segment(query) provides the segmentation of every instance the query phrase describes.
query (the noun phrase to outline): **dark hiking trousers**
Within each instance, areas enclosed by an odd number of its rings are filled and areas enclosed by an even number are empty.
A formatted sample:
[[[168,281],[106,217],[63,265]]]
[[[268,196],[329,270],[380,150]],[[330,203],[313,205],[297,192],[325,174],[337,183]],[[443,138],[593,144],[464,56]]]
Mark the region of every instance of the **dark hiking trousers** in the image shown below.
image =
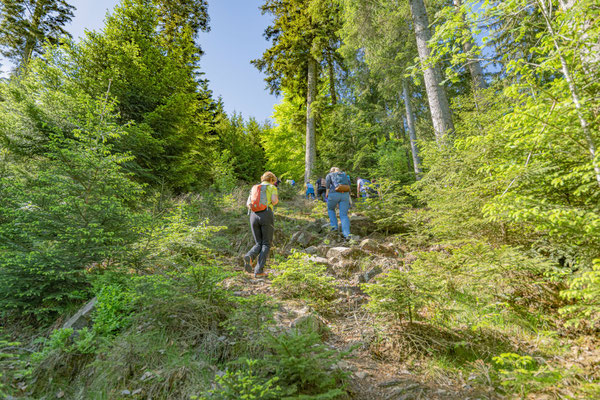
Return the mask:
[[[256,212],[251,212],[250,219],[250,224],[255,243],[255,244],[246,255],[255,258],[258,256],[258,261],[254,273],[262,273],[269,253],[274,232],[274,215],[272,210],[268,208],[267,210]]]

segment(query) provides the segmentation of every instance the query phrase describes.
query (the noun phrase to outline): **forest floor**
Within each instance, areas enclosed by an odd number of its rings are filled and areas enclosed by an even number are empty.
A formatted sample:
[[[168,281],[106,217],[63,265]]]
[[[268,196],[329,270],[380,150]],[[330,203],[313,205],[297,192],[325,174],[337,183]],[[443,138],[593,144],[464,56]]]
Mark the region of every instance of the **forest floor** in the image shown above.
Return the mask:
[[[515,324],[514,309],[506,307],[490,316],[467,308],[470,320],[450,323],[446,320],[434,321],[430,309],[412,321],[405,315],[383,315],[374,311],[365,283],[380,285],[390,273],[411,271],[422,256],[441,263],[453,253],[443,244],[411,239],[404,234],[386,235],[355,206],[350,210],[353,240],[344,242],[337,232],[330,232],[325,203],[294,196],[276,208],[274,245],[266,267],[269,277],[258,279],[245,272],[240,257],[254,244],[243,205],[247,191],[240,189],[238,194],[221,203],[192,196],[176,199],[189,208],[194,229],[204,219],[206,246],[189,238],[179,216],[157,241],[160,257],[150,258],[144,270],[128,270],[104,300],[111,310],[93,320],[93,331],[101,318],[115,328],[82,351],[67,340],[48,347],[46,338],[63,325],[67,315],[25,339],[14,336],[25,331],[16,329],[12,339],[25,343],[4,363],[13,370],[0,377],[0,390],[10,387],[15,399],[175,399],[236,398],[210,395],[211,390],[220,390],[217,377],[240,369],[239,363],[248,358],[276,363],[267,336],[279,337],[291,332],[318,334],[325,347],[310,347],[330,350],[341,356],[327,366],[320,376],[341,371],[347,377],[345,389],[351,399],[365,400],[536,399],[588,399],[600,394],[597,383],[600,372],[600,342],[594,335],[571,334],[546,317],[547,309],[536,311],[538,296]],[[502,370],[495,365],[496,358],[532,360],[528,366]],[[118,291],[141,294],[143,302],[130,309],[128,295],[122,296]],[[539,287],[520,283],[516,286],[547,296]],[[475,258],[477,263],[485,262],[485,252]],[[199,255],[198,262],[188,263],[190,257]],[[262,365],[272,376],[274,367]],[[212,232],[208,226],[224,227]],[[114,285],[109,279],[103,285]],[[215,287],[220,293],[213,297]]]
[[[280,306],[275,316],[279,329],[291,329],[299,318],[314,317],[326,327],[326,344],[341,352],[349,352],[349,357],[340,363],[340,367],[350,373],[349,392],[353,399],[409,400],[408,399],[491,399],[502,398],[491,389],[474,388],[466,380],[437,379],[414,371],[415,360],[392,343],[384,340],[379,343],[382,329],[371,313],[364,309],[369,297],[361,289],[365,273],[375,267],[377,275],[388,268],[395,268],[402,264],[404,254],[410,254],[409,249],[395,249],[396,245],[383,235],[375,232],[374,225],[363,217],[351,212],[351,220],[359,225],[351,228],[352,232],[360,232],[363,236],[356,235],[353,241],[344,241],[335,233],[329,233],[326,209],[314,202],[297,199],[278,209],[276,213],[276,225],[284,221],[296,230],[289,238],[279,227],[273,252],[276,260],[280,260],[291,251],[307,252],[309,259],[328,266],[326,274],[334,279],[337,297],[332,308],[326,315],[321,315],[303,301],[281,298],[279,292],[272,287],[271,280],[282,273],[276,269],[270,270],[268,279],[254,279],[251,274],[239,275],[224,284],[239,296],[265,295],[277,300]],[[398,326],[410,340],[420,341],[422,333],[418,322],[407,326]],[[330,253],[332,249],[364,257],[361,263]],[[238,266],[236,271],[244,271]],[[315,209],[324,214],[315,213]]]

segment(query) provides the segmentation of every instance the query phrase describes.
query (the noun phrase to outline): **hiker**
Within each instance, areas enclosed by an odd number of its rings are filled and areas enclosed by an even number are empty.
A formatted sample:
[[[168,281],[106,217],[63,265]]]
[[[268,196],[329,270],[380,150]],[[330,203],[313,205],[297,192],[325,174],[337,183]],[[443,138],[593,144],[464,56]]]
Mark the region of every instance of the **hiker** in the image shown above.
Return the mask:
[[[339,204],[339,212],[341,224],[342,235],[347,241],[350,237],[350,221],[348,215],[348,210],[350,206],[350,177],[345,173],[336,167],[332,167],[329,174],[326,177],[326,190],[328,214],[330,221],[330,227],[331,231],[338,231],[338,223],[335,209]]]
[[[309,182],[308,181],[305,185],[306,187],[306,191],[305,196],[306,194],[306,199],[309,199],[310,196],[314,201],[315,199],[315,193],[314,186]]]
[[[273,206],[279,204],[278,191],[275,185],[277,178],[272,172],[268,171],[262,175],[260,184],[254,185],[248,198],[247,202],[247,206],[250,211],[250,226],[255,241],[255,245],[248,252],[243,258],[245,271],[251,273],[254,266],[254,278],[265,277],[269,274],[263,272],[269,252],[274,232],[274,219]]]
[[[371,183],[368,179],[358,178],[357,179],[357,195],[356,193],[357,198],[370,198],[369,185]]]
[[[317,196],[322,199],[323,202],[326,202],[326,183],[325,178],[321,177],[322,178],[317,179],[316,183],[317,187]]]
[[[278,177],[275,184],[275,185],[278,189],[279,187],[282,182]]]

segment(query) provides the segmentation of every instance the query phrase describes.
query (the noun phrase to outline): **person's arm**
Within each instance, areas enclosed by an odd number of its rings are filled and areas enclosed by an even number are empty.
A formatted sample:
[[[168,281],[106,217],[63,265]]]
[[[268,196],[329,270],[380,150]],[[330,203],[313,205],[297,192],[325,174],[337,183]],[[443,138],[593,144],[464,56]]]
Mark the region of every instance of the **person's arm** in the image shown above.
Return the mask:
[[[271,201],[272,205],[276,205],[279,203],[278,194],[278,190],[275,186],[273,192],[271,195]]]
[[[360,190],[361,186],[361,182],[360,179],[357,183],[357,189],[356,196],[357,198],[360,197]]]

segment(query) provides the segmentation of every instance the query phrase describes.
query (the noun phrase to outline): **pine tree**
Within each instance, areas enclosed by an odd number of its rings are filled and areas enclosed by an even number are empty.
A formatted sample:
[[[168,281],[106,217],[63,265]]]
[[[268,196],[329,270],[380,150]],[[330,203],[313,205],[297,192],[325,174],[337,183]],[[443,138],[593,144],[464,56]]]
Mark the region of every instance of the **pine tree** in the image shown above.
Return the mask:
[[[71,36],[63,27],[72,20],[74,7],[65,0],[0,0],[0,53],[10,60],[20,69],[26,68],[31,58],[41,53],[43,44],[47,41],[54,44],[58,42],[62,36]]]
[[[271,13],[274,17],[274,23],[265,30],[265,37],[272,42],[272,47],[266,50],[262,58],[251,61],[257,68],[267,74],[266,81],[271,93],[278,93],[285,87],[295,94],[305,93],[306,101],[306,126],[305,181],[311,180],[316,162],[316,117],[313,103],[316,99],[320,65],[323,61],[329,63],[331,96],[332,101],[336,98],[332,75],[333,51],[339,43],[336,32],[341,23],[339,17],[337,3],[331,0],[267,0],[261,8],[263,13]]]

